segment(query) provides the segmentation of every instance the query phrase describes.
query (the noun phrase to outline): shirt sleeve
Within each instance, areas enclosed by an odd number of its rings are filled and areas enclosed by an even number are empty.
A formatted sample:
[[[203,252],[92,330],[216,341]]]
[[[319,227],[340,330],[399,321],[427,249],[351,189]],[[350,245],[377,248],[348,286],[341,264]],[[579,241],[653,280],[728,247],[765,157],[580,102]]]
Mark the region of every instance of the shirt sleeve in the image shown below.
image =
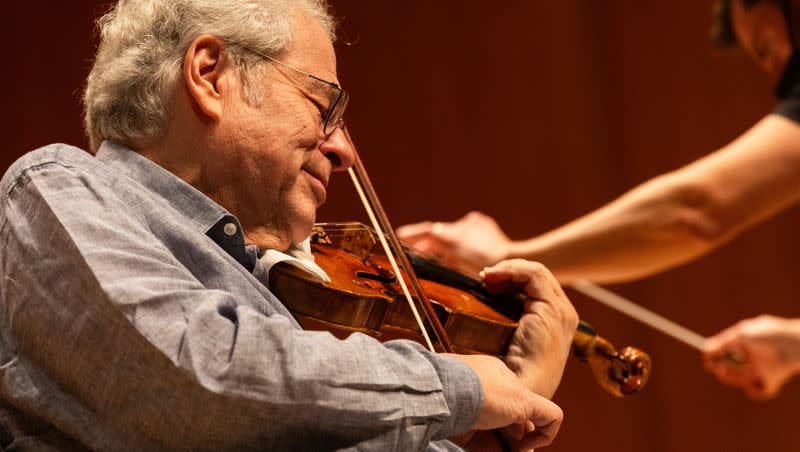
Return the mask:
[[[780,101],[773,111],[773,113],[787,118],[797,123],[800,123],[800,95],[798,96],[792,96]]]
[[[0,257],[0,296],[2,300],[0,353],[3,397],[25,411],[39,413],[70,435],[97,449],[114,449],[125,443],[132,449],[323,449],[418,450],[429,447],[429,441],[444,439],[463,432],[475,422],[482,403],[481,385],[474,372],[458,360],[430,353],[408,340],[381,343],[359,333],[341,341],[326,333],[299,330],[287,317],[257,309],[222,287],[208,288],[174,257],[169,244],[162,243],[136,214],[136,207],[121,200],[108,185],[76,169],[52,163],[27,170],[11,183],[0,216],[3,251]]]
[[[800,83],[797,83],[796,77],[789,79],[789,80],[794,82],[780,99],[773,112],[773,113],[787,118],[795,122],[800,122]],[[796,70],[797,60],[793,56],[791,64]]]

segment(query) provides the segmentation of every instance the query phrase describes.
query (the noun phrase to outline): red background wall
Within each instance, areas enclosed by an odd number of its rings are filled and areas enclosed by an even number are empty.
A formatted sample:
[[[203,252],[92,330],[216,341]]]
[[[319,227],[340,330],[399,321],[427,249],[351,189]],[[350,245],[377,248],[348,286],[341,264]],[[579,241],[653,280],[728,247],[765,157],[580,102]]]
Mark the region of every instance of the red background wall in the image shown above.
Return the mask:
[[[609,201],[642,181],[687,163],[728,142],[769,111],[773,104],[767,80],[740,54],[715,54],[707,43],[711,0],[663,2],[570,0],[559,2],[424,1],[384,2],[333,0],[345,38],[338,45],[340,80],[353,95],[347,121],[387,210],[395,225],[424,219],[451,220],[474,208],[495,216],[511,236],[521,238],[548,230]],[[796,451],[800,441],[793,438],[800,401],[800,384],[792,382],[778,400],[758,404],[718,384],[701,370],[698,352],[573,293],[580,314],[617,346],[635,345],[650,353],[654,360],[652,381],[642,394],[622,401],[606,396],[593,382],[589,370],[571,361],[556,399],[567,415],[553,450],[677,451],[726,450]],[[2,37],[5,44],[3,136],[0,170],[28,150],[57,140],[86,147],[81,127],[79,98],[95,45],[92,22],[107,2],[85,0],[65,2],[34,0],[7,4]],[[614,286],[615,290],[703,334],[712,334],[742,318],[765,312],[788,316],[797,315],[800,292],[796,271],[800,266],[800,247],[794,239],[800,213],[796,208],[759,227],[724,248],[692,264],[637,283]],[[328,204],[321,210],[320,221],[364,218],[346,177],[336,177]]]

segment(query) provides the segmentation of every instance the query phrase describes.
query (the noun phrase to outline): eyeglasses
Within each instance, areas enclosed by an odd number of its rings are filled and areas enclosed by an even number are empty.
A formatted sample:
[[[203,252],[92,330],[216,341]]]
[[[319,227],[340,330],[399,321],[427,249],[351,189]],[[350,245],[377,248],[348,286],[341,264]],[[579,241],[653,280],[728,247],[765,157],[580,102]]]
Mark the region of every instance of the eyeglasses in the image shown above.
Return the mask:
[[[323,133],[327,136],[331,134],[338,128],[343,127],[344,123],[343,116],[349,101],[349,94],[345,91],[336,83],[328,81],[296,68],[250,47],[242,45],[242,46],[252,52],[278,64],[304,75],[332,89],[331,102],[327,110],[323,112]]]

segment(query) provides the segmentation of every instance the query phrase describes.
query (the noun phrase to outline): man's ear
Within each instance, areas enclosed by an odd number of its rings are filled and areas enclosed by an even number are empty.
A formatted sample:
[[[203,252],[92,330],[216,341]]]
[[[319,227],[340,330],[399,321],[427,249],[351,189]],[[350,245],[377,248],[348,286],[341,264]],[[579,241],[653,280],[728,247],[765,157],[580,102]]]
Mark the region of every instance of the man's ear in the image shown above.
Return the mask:
[[[183,78],[190,96],[199,111],[213,121],[218,120],[222,113],[222,86],[219,81],[227,75],[225,71],[228,61],[224,56],[224,42],[216,36],[208,35],[201,35],[194,40],[186,52],[183,68]]]

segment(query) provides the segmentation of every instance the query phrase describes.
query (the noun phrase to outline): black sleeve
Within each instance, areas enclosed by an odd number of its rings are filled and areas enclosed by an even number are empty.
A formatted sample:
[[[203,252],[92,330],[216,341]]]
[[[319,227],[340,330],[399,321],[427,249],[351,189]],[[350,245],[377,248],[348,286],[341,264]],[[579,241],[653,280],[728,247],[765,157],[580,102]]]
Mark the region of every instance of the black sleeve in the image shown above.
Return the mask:
[[[773,111],[773,113],[783,116],[800,124],[800,92],[798,95],[788,97],[779,102]]]

